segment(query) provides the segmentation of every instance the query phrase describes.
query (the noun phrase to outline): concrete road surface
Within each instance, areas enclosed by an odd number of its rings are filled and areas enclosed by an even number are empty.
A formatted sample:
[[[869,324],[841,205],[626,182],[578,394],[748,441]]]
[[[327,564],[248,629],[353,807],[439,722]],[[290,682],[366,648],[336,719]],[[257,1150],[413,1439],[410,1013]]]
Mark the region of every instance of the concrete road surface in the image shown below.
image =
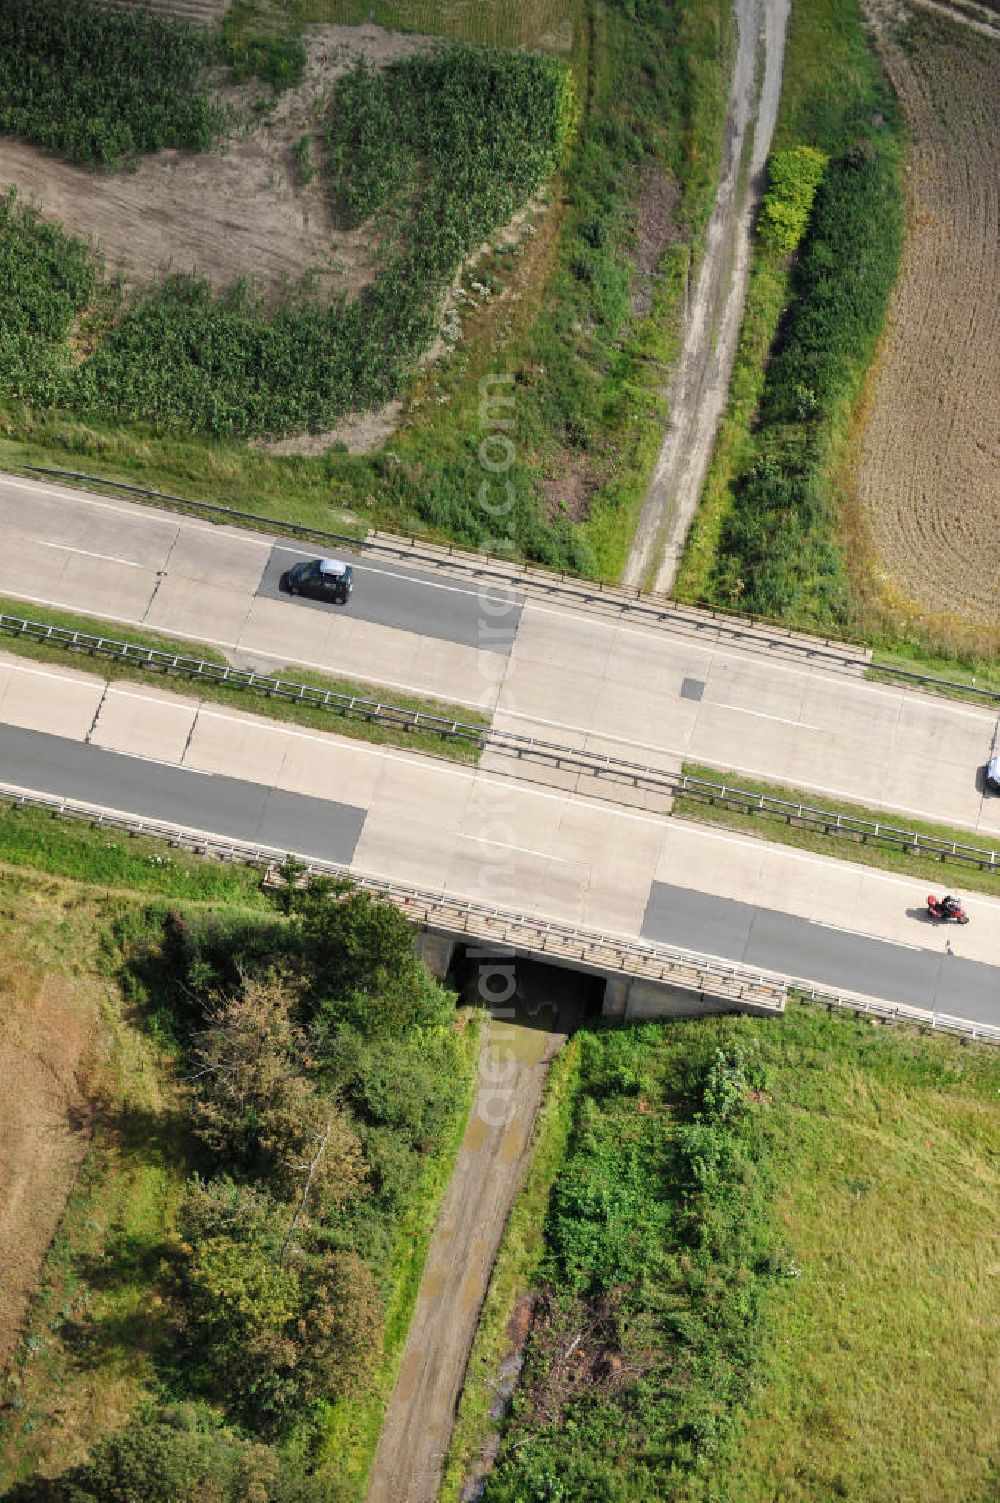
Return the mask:
[[[342,861],[356,871],[628,937],[651,933],[726,957],[740,956],[811,980],[948,1011],[1000,1024],[1000,901],[966,894],[971,925],[944,930],[928,924],[920,911],[927,883],[608,803],[575,792],[532,785],[498,774],[250,716],[141,686],[105,684],[101,679],[0,656],[0,784],[63,796],[221,836],[258,840],[301,855]]]
[[[986,839],[1000,837],[1000,798],[984,797],[982,772],[996,741],[997,717],[984,709],[863,680],[852,675],[689,637],[670,628],[635,624],[565,605],[486,599],[467,581],[434,571],[359,562],[354,594],[348,608],[313,608],[277,595],[273,583],[282,559],[262,537],[125,503],[7,476],[0,481],[0,593],[158,630],[220,647],[235,660],[271,667],[297,664],[494,710],[496,725],[572,745],[584,744],[641,761],[690,759],[884,809],[901,818],[923,816],[976,831]]]

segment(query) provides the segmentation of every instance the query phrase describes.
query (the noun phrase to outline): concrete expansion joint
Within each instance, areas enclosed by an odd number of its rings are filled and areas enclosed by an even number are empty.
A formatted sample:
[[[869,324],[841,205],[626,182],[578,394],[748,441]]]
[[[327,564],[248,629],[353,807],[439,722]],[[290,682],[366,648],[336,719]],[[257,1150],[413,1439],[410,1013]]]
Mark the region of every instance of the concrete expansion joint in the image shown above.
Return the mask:
[[[148,619],[149,613],[155,603],[159,589],[163,580],[166,576],[166,568],[156,571],[152,590],[148,601],[143,611],[142,620],[145,623]]]
[[[188,753],[191,747],[196,728],[201,714],[204,707],[204,702],[200,702],[197,707],[191,721],[178,761],[181,766],[185,766]]]
[[[85,744],[91,744],[92,737],[96,729],[105,705],[111,686],[111,682],[105,682],[100,698],[94,712],[92,719],[83,739]]]

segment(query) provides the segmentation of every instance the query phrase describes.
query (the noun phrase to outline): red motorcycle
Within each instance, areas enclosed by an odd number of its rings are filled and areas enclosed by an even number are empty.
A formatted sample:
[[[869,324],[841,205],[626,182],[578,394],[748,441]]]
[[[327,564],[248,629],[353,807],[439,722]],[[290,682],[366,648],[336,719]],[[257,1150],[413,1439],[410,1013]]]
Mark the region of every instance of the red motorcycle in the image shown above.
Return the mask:
[[[927,908],[929,917],[933,920],[948,921],[964,925],[969,922],[969,917],[958,901],[949,895],[939,900],[934,894],[927,896]]]

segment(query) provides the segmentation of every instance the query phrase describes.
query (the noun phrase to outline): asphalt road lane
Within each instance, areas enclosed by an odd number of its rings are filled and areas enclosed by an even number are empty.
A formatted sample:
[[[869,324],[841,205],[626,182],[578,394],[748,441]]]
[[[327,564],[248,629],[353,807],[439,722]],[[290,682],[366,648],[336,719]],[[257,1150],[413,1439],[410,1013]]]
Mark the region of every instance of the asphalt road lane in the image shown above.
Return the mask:
[[[1000,1025],[1000,968],[944,952],[938,953],[848,932],[785,913],[654,881],[642,925],[642,936],[839,988],[986,1023]],[[924,922],[915,907],[914,922]]]
[[[280,576],[295,563],[317,557],[316,551],[299,551],[276,545],[270,552],[256,595],[286,601],[292,606],[335,614],[340,612],[368,622],[487,651],[510,655],[523,607],[523,599],[507,591],[479,590],[395,564],[375,565],[361,555],[338,550],[336,557],[354,566],[354,590],[347,607],[286,595],[280,588]]]
[[[366,818],[366,810],[238,779],[188,770],[43,733],[0,725],[0,782],[205,832],[345,864],[351,861]]]

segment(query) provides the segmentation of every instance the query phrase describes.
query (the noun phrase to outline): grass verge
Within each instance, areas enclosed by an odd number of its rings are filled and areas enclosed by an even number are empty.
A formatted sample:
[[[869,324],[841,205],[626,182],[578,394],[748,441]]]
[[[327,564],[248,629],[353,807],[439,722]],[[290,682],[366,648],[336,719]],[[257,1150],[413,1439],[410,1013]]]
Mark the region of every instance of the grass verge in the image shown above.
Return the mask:
[[[925,878],[940,886],[950,884],[1000,897],[1000,872],[990,873],[963,861],[920,854],[885,843],[876,836],[866,838],[848,833],[826,833],[797,824],[793,818],[767,812],[748,812],[719,804],[711,804],[681,792],[674,801],[673,814],[686,819],[753,834],[773,842],[890,871],[901,875]],[[725,782],[752,794],[759,793],[862,820],[871,821],[942,840],[989,849],[993,848],[989,836],[858,804],[831,801],[815,793],[704,766],[685,763],[683,769],[689,776]]]
[[[430,1163],[399,1227],[386,1276],[391,1292],[386,1309],[383,1353],[371,1395],[360,1401],[344,1401],[334,1406],[326,1417],[317,1446],[317,1467],[335,1474],[347,1492],[361,1503],[380,1437],[385,1408],[395,1385],[441,1199],[450,1181],[473,1102],[476,1085],[475,1066],[480,1045],[482,1018],[466,1026],[461,1036],[466,1096],[459,1104],[450,1139]]]
[[[874,681],[883,681],[897,684],[901,681],[890,673],[881,672],[880,669],[894,667],[926,676],[931,682],[921,685],[922,689],[949,697],[981,703],[980,694],[1000,692],[1000,660],[974,659],[968,663],[915,649],[911,653],[878,651],[872,665],[866,672],[866,677]]]
[[[393,745],[473,764],[479,761],[479,748],[427,730],[406,731],[333,706],[327,709],[280,698],[261,690],[204,681],[182,671],[121,662],[71,647],[33,640],[12,632],[0,631],[0,650],[63,667],[81,657],[92,656],[95,670],[105,681],[145,683],[164,679],[186,697],[377,744]],[[224,665],[227,658],[215,648],[196,642],[175,640],[161,634],[0,597],[0,611],[60,627]],[[272,676],[339,694],[392,704],[400,708],[487,729],[492,718],[473,708],[405,694],[387,693],[379,686],[354,680],[335,678],[293,665],[270,671]]]
[[[265,910],[269,905],[261,890],[261,868],[198,856],[173,847],[165,841],[132,835],[103,826],[58,816],[38,807],[18,806],[0,799],[0,865],[8,869],[31,869],[49,876],[118,892],[155,895],[170,899]]]

